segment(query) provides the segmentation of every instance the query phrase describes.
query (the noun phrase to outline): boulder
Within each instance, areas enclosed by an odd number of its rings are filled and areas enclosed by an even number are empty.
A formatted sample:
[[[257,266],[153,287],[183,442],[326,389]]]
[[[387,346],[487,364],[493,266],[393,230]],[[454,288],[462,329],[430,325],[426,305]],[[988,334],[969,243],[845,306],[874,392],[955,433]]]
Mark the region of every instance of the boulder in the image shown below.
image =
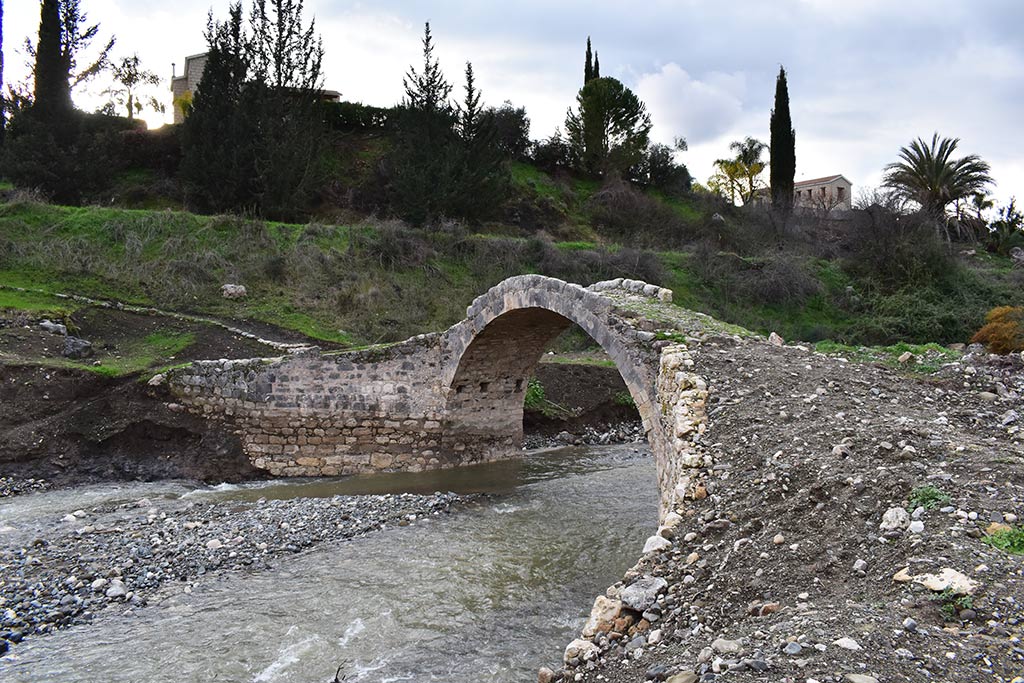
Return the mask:
[[[880,530],[885,531],[895,531],[904,529],[908,527],[910,523],[910,515],[904,508],[898,507],[894,507],[887,510],[883,515],[882,521],[879,525]]]
[[[589,641],[581,639],[575,639],[566,648],[564,654],[564,662],[569,663],[572,659],[588,660],[598,656],[600,652],[599,648],[593,643]]]
[[[589,618],[584,628],[582,633],[584,637],[593,637],[596,633],[610,630],[613,621],[618,617],[622,607],[622,602],[602,595],[597,597],[592,608]]]
[[[645,575],[629,586],[620,591],[620,599],[623,605],[638,612],[643,612],[649,609],[656,602],[658,594],[667,588],[667,581],[662,578]]]
[[[62,355],[67,358],[74,359],[79,359],[88,357],[92,355],[93,351],[91,342],[74,336],[66,336],[63,343]]]
[[[233,284],[224,284],[221,288],[222,297],[229,299],[239,299],[247,296],[246,286]]]
[[[67,329],[65,325],[53,322],[45,318],[39,325],[44,330],[53,334],[57,334],[63,336],[67,335]]]

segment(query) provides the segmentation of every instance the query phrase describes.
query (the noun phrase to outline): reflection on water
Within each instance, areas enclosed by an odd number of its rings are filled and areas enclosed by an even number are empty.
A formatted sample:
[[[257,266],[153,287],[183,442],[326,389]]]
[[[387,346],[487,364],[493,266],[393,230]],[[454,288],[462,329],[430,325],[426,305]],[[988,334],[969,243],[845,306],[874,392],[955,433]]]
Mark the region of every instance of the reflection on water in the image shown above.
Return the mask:
[[[286,497],[361,492],[457,490],[503,492],[486,505],[287,558],[271,571],[200,579],[192,593],[176,592],[162,602],[128,615],[104,613],[98,621],[18,646],[15,659],[0,662],[0,678],[18,681],[331,681],[338,666],[350,681],[533,681],[538,665],[557,663],[561,649],[581,627],[593,597],[619,578],[638,556],[644,538],[656,524],[657,498],[652,459],[635,455],[630,447],[601,447],[540,454],[522,463],[503,463],[421,475],[382,475],[330,482],[291,482],[204,490],[191,495],[239,497]]]

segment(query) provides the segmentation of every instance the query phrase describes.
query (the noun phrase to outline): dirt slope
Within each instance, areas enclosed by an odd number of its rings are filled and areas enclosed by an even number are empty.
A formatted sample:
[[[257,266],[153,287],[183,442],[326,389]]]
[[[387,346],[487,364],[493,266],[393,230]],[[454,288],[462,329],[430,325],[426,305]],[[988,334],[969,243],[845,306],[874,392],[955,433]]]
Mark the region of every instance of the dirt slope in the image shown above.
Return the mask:
[[[789,683],[847,683],[1024,681],[1024,650],[1019,639],[1024,621],[1024,556],[1008,554],[982,541],[993,522],[1016,528],[1024,513],[1024,359],[969,354],[930,379],[911,379],[887,369],[845,362],[798,348],[778,348],[760,340],[716,337],[694,347],[695,361],[712,386],[710,448],[715,462],[698,497],[678,505],[679,525],[662,533],[675,540],[669,548],[651,552],[608,593],[604,618],[595,618],[597,651],[578,643],[570,665],[555,677],[588,681],[783,681]],[[948,567],[972,582],[971,596],[931,589],[914,581],[894,581],[894,576],[938,574]],[[644,611],[616,607],[620,596]],[[886,515],[897,522],[891,531],[880,527]],[[633,599],[644,589],[646,576],[649,601]]]

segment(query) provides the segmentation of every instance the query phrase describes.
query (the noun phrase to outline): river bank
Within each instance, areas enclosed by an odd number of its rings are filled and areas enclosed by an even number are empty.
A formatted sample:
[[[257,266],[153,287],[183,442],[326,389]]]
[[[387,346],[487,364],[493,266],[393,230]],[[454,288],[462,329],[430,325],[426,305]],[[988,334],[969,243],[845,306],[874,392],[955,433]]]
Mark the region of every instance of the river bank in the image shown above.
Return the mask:
[[[159,497],[124,500],[133,488],[109,486],[34,494],[34,500],[0,506],[0,615],[0,652],[25,638],[90,620],[105,609],[135,609],[143,607],[164,585],[191,581],[212,572],[264,571],[291,555],[320,544],[348,540],[391,527],[411,525],[423,517],[447,514],[474,498],[451,493],[338,496],[281,500],[217,498],[217,490],[181,484],[165,486]],[[98,499],[100,503],[69,511],[63,498]]]

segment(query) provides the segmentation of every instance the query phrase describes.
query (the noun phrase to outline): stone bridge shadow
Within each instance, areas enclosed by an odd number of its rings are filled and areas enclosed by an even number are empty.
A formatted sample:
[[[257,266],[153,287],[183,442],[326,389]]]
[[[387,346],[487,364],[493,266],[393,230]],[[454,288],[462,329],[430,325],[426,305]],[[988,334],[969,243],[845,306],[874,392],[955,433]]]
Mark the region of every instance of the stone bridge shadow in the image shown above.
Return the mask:
[[[254,465],[278,476],[331,476],[376,471],[422,471],[514,457],[521,453],[523,405],[527,383],[548,344],[574,322],[592,337],[613,360],[638,408],[656,462],[662,514],[697,484],[697,469],[705,465],[701,437],[706,428],[707,382],[695,372],[685,343],[721,323],[671,304],[672,291],[634,280],[611,280],[586,287],[534,274],[504,280],[471,303],[465,319],[442,333],[421,335],[401,343],[327,355],[313,349],[282,358],[200,362],[169,372],[168,387],[189,410],[232,425]]]

